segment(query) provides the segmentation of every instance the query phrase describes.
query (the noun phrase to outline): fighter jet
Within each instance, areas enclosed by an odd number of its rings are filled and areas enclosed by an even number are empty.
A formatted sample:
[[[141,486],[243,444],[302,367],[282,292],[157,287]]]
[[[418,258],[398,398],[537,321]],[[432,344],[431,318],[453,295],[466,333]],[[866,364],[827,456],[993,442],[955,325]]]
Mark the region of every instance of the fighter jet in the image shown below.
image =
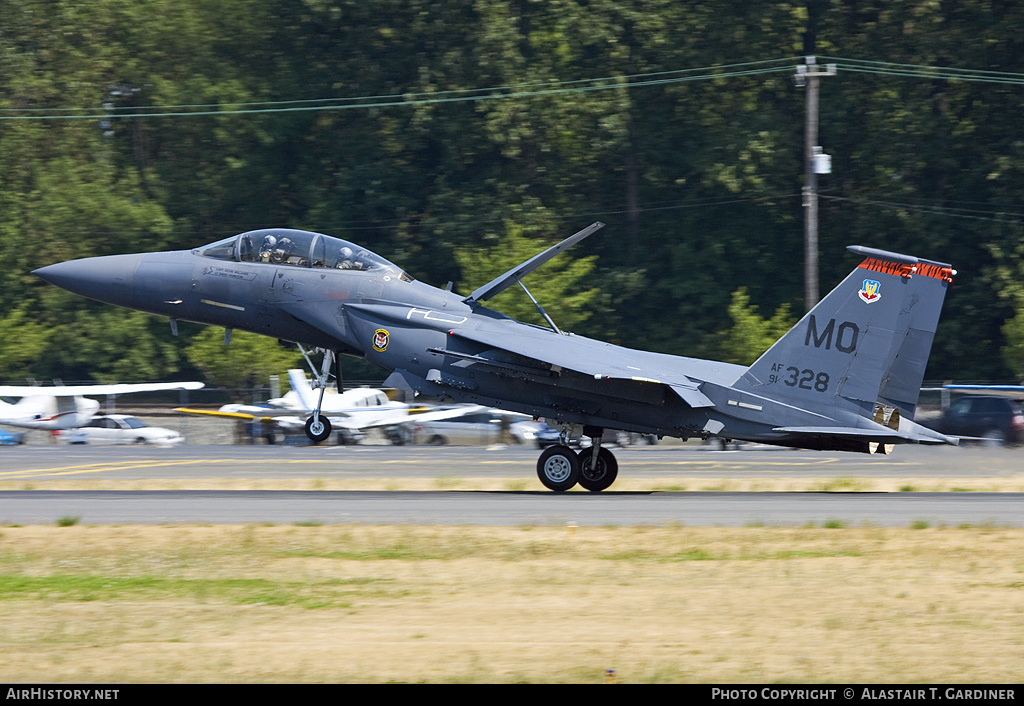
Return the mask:
[[[897,444],[954,444],[958,441],[911,421],[945,292],[956,272],[948,264],[861,246],[847,248],[863,259],[845,279],[750,367],[625,348],[563,331],[537,303],[549,327],[525,324],[484,306],[483,302],[519,282],[539,266],[604,226],[596,222],[465,296],[416,281],[394,263],[353,243],[319,233],[288,229],[251,230],[193,250],[98,257],[50,265],[34,272],[47,281],[92,299],[170,317],[173,331],[179,318],[219,326],[246,330],[322,349],[325,357],[315,378],[322,391],[340,354],[359,356],[393,372],[385,384],[446,400],[498,407],[554,422],[566,437],[575,425],[594,442],[580,453],[563,443],[545,449],[537,463],[538,478],[549,489],[563,492],[578,484],[590,491],[606,490],[618,475],[618,461],[600,442],[604,428],[662,436],[741,440],[809,449],[888,453]],[[315,442],[331,433],[319,400],[306,425],[307,433]]]

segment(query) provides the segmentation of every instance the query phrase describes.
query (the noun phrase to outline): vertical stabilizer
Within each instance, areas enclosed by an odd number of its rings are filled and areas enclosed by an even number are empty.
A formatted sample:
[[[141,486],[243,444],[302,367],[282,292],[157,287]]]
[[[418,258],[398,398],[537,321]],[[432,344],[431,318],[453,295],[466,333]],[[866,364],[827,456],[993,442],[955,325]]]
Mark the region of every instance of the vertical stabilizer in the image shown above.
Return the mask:
[[[310,410],[316,409],[317,405],[317,398],[307,378],[304,370],[300,369],[289,369],[288,372],[290,384],[298,397],[301,403],[305,409]]]
[[[912,418],[945,293],[954,273],[949,265],[895,253],[856,246],[847,249],[866,257],[859,266],[748,369],[734,386],[831,416],[838,409],[854,410],[871,418],[878,403],[899,409],[905,418]]]

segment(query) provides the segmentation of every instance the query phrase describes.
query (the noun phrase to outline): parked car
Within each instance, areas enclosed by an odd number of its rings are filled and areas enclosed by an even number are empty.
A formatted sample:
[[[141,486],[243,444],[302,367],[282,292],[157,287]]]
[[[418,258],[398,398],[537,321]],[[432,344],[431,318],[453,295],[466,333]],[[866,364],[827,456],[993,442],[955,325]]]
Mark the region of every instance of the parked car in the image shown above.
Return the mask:
[[[11,432],[1,429],[0,430],[0,446],[5,445],[13,446],[14,445],[19,445],[24,443],[24,432]]]
[[[149,427],[134,417],[114,414],[97,416],[90,420],[88,424],[82,427],[58,432],[59,438],[69,444],[135,444],[172,445],[183,443],[184,438],[179,432],[159,427]]]
[[[939,432],[949,435],[980,438],[992,443],[1007,445],[1016,445],[1024,442],[1024,405],[1021,400],[996,396],[968,395],[955,400],[945,412],[938,425]]]
[[[541,425],[526,415],[495,409],[482,409],[450,420],[419,422],[412,426],[413,442],[419,444],[443,445],[448,444],[492,444],[501,442],[503,418],[507,421],[511,442],[518,444],[532,444]]]

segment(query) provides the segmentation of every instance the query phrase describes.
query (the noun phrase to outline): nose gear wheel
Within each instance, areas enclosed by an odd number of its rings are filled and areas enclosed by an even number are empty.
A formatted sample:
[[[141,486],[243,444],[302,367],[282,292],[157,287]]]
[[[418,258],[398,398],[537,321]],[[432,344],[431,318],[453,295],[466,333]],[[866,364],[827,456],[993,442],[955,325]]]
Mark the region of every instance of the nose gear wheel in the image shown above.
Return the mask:
[[[327,417],[320,415],[315,415],[306,420],[305,426],[305,431],[307,436],[315,445],[325,440],[330,436],[332,429],[330,421]]]

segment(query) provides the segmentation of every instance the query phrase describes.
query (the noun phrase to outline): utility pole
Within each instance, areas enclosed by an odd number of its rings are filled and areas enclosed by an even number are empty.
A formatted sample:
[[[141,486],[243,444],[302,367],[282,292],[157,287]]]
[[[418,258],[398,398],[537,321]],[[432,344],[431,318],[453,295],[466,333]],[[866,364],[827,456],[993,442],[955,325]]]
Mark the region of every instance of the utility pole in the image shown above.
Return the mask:
[[[807,56],[805,65],[797,65],[796,85],[806,87],[805,160],[805,179],[802,202],[805,212],[804,244],[805,266],[805,304],[807,312],[816,305],[819,299],[818,254],[818,212],[817,173],[830,173],[830,157],[822,152],[821,147],[817,145],[818,138],[819,88],[821,78],[836,75],[836,65],[828,64],[823,71],[816,63],[816,56]]]

